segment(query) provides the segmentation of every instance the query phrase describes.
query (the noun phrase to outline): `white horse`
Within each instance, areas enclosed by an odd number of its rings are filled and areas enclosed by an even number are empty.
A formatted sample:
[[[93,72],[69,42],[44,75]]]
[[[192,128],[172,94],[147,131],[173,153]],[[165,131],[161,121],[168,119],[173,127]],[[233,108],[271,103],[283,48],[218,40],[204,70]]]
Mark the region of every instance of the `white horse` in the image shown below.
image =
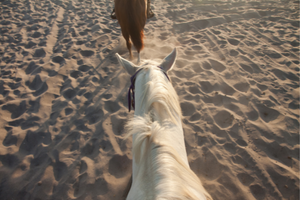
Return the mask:
[[[133,157],[133,164],[132,185],[127,197],[128,200],[147,200],[170,199],[174,200],[197,199],[201,200],[208,199],[212,199],[203,186],[200,180],[190,168],[188,162],[185,146],[181,119],[182,115],[177,95],[166,73],[167,71],[172,69],[176,58],[176,48],[160,64],[150,61],[139,67],[117,55],[119,62],[131,76],[132,85],[129,92],[129,101],[130,103],[132,94],[135,108],[134,118],[128,122],[126,127],[128,137],[132,135],[133,139],[133,147],[132,151]]]

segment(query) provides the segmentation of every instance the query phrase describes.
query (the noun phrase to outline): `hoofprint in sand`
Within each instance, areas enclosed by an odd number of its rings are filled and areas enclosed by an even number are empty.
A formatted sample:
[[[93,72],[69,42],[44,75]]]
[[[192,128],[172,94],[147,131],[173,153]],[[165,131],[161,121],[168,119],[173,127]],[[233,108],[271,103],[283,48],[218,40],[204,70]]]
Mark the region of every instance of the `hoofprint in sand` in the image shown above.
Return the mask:
[[[118,64],[115,52],[128,59],[128,51],[123,43],[119,25],[109,17],[114,4],[110,1],[69,1],[65,0],[39,1],[4,1],[0,1],[0,59],[1,76],[0,83],[0,199],[124,199],[131,174],[131,140],[124,140],[124,124],[134,113],[128,113],[126,96],[129,85],[129,76]],[[184,0],[162,1],[152,0],[152,8],[156,15],[145,26],[145,48],[141,53],[141,59],[163,59],[175,46],[178,51],[178,58],[169,76],[178,95],[183,114],[183,126],[189,164],[213,199],[299,199],[299,10],[299,1],[196,1]]]

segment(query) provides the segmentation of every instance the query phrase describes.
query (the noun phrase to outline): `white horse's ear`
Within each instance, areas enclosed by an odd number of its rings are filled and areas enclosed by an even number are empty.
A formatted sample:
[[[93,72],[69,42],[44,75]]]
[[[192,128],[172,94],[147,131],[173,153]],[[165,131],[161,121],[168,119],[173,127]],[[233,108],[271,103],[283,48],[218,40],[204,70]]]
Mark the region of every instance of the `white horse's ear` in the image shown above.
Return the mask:
[[[161,67],[166,73],[169,70],[171,70],[175,62],[177,56],[177,52],[175,47],[172,52],[167,56],[164,59],[160,66],[161,66]]]
[[[139,67],[135,65],[131,62],[123,58],[117,53],[116,52],[116,57],[117,57],[120,64],[120,65],[124,67],[124,68],[127,72],[129,74],[132,76],[136,72]]]

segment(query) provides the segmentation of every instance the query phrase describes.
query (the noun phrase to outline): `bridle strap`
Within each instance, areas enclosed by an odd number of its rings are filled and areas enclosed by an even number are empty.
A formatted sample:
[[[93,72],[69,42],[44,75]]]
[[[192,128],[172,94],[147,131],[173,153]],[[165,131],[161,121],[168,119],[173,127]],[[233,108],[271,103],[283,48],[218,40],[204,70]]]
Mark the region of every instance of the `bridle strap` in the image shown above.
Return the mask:
[[[127,94],[128,98],[128,107],[130,113],[131,110],[131,105],[134,110],[135,108],[134,92],[135,86],[135,81],[137,74],[144,68],[140,68],[142,69],[137,70],[133,76],[131,76],[130,81],[131,79],[131,84],[129,88],[128,95]],[[165,75],[170,82],[170,79],[167,74],[162,68],[163,67],[158,66],[158,68],[160,68]]]
[[[136,76],[142,69],[142,68],[138,70],[137,70],[134,75],[130,78],[131,82],[131,83],[128,93],[128,107],[130,113],[131,110],[131,106],[132,106],[134,110],[135,108],[134,93],[134,84],[136,77]],[[131,101],[132,98],[132,103]]]
[[[170,79],[166,72],[164,71],[162,67],[158,66],[156,67],[160,68],[165,75],[170,82]]]

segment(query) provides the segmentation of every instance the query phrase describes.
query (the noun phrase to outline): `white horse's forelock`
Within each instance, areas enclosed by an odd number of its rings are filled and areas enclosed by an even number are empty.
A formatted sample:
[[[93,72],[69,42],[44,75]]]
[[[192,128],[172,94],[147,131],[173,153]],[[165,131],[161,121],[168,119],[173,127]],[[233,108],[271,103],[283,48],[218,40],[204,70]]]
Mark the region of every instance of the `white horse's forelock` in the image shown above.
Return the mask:
[[[151,65],[153,66],[146,66],[144,70],[142,70],[143,76],[137,77],[137,79],[140,78],[143,86],[142,95],[142,102],[140,105],[144,106],[145,110],[151,111],[152,105],[155,103],[159,104],[164,107],[169,114],[173,122],[176,123],[180,120],[182,115],[181,110],[178,99],[178,96],[171,83],[165,75],[161,71],[158,67]]]
[[[136,83],[142,84],[141,99],[140,105],[144,106],[145,114],[141,116],[136,115],[127,123],[125,128],[127,133],[126,137],[133,136],[133,143],[132,152],[135,161],[138,166],[138,177],[136,177],[140,182],[136,183],[133,178],[133,184],[148,184],[152,185],[153,192],[148,191],[147,195],[133,197],[133,199],[170,199],[185,200],[198,199],[202,200],[211,198],[204,188],[200,180],[183,159],[168,140],[161,141],[162,135],[176,136],[182,134],[181,119],[181,111],[177,94],[172,85],[160,69],[155,66],[150,67],[146,66],[137,76]],[[156,119],[156,114],[153,110],[153,104],[158,104],[164,108],[163,112],[167,112],[169,117],[161,121]],[[137,189],[144,186],[136,185],[131,186]],[[135,191],[134,194],[141,194],[140,191]],[[160,112],[156,110],[155,112]]]

